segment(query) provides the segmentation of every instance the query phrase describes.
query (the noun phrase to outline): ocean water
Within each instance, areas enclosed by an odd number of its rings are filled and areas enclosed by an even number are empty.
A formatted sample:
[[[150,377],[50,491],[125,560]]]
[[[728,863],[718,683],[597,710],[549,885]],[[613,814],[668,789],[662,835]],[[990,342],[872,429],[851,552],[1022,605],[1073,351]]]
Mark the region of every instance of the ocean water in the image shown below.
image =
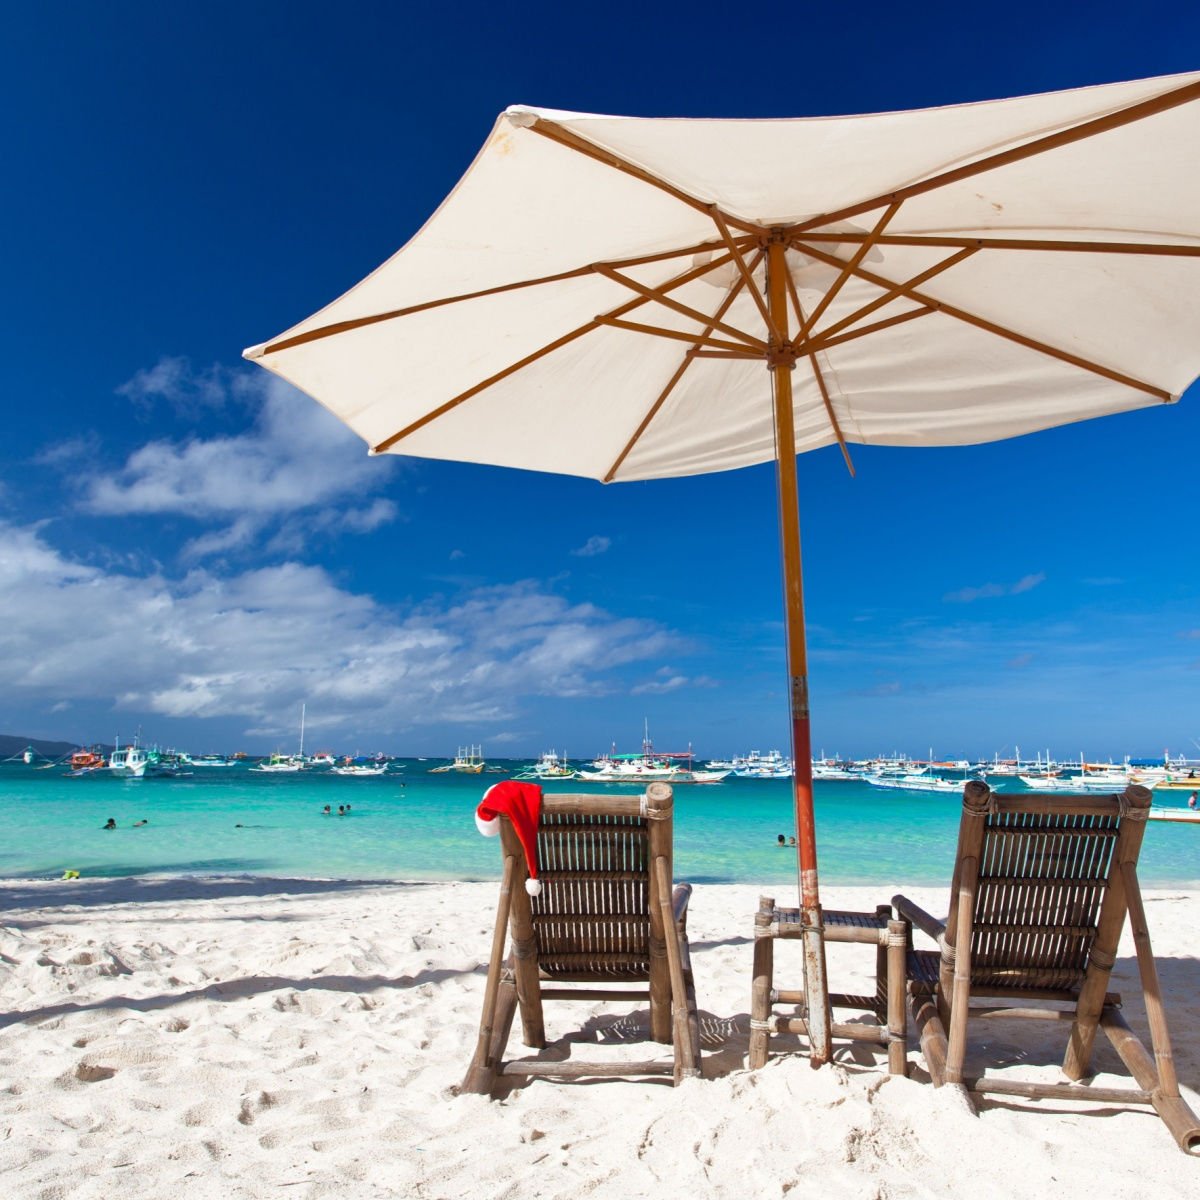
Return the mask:
[[[189,778],[134,781],[99,775],[68,779],[59,768],[40,770],[20,764],[0,764],[0,878],[58,878],[69,868],[86,878],[154,874],[200,875],[245,873],[279,877],[430,880],[498,880],[499,844],[476,833],[472,812],[487,786],[521,768],[478,776],[428,773],[437,761],[408,760],[382,778],[346,778],[318,771],[282,776],[240,768],[200,768]],[[828,885],[948,885],[961,806],[957,796],[886,791],[855,782],[818,782],[815,796],[820,877]],[[696,883],[753,883],[781,889],[796,887],[795,852],[777,847],[777,835],[793,833],[791,781],[730,779],[720,784],[676,787],[675,878]],[[1200,884],[1200,825],[1150,822],[1139,868],[1144,887]],[[602,791],[612,787],[571,781],[544,785],[547,792]],[[1186,793],[1157,793],[1154,805],[1183,808]],[[322,815],[326,806],[351,805],[348,816]],[[118,823],[114,832],[101,829],[110,816]]]

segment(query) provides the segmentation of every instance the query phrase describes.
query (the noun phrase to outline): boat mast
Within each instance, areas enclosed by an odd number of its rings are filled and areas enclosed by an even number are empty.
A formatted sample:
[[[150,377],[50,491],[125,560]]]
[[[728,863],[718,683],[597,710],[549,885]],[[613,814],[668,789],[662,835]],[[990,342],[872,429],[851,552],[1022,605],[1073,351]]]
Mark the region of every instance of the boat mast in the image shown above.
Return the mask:
[[[303,758],[305,725],[306,703],[302,702],[302,710],[300,731],[299,752],[299,756]]]

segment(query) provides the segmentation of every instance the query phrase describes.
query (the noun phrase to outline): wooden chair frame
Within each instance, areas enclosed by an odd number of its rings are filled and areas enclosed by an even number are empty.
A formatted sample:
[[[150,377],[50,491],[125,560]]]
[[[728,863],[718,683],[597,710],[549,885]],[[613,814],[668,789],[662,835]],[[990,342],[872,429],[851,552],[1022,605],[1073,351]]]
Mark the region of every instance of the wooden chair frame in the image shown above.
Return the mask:
[[[461,1090],[490,1095],[501,1075],[574,1078],[671,1075],[675,1083],[700,1074],[699,1031],[686,924],[690,885],[672,886],[673,792],[665,783],[651,783],[644,796],[545,795],[537,838],[542,895],[530,898],[523,886],[529,875],[521,845],[507,816],[500,818],[503,873],[477,1046]],[[542,1004],[543,1000],[649,1000],[651,1038],[674,1046],[672,1061],[551,1061],[534,1058],[506,1061],[504,1056],[515,1012],[520,1009],[524,1045],[541,1050],[546,1045]],[[644,988],[599,986],[631,982],[649,985]],[[506,934],[512,935],[509,955],[504,954]]]
[[[1184,1152],[1200,1155],[1200,1122],[1179,1092],[1157,970],[1149,936],[1136,868],[1152,794],[1133,784],[1120,795],[995,794],[981,780],[966,783],[948,918],[941,923],[901,894],[892,898],[896,913],[910,925],[919,928],[939,944],[939,952],[910,950],[907,956],[908,998],[926,1064],[935,1086],[949,1085],[978,1093],[1152,1105]],[[970,1020],[1021,1016],[1071,1024],[1062,1069],[1068,1083],[1028,1083],[963,1073]],[[1151,1052],[1132,1031],[1120,1011],[1120,997],[1107,991],[1126,915],[1130,920],[1149,1026]],[[1102,1088],[1079,1083],[1088,1073],[1097,1030],[1103,1030],[1138,1087]],[[1032,1006],[1029,1001],[1068,1001],[1072,1008]],[[979,998],[1003,999],[1000,1005],[972,1005]]]

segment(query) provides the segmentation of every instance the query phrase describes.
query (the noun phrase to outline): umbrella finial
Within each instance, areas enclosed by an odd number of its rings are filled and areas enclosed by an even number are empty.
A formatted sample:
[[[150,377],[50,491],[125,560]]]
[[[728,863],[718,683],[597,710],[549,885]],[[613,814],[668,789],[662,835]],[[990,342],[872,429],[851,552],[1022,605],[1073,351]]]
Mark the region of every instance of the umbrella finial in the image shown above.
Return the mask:
[[[512,125],[519,128],[528,128],[534,125],[539,119],[538,114],[529,108],[517,105],[507,107],[504,114]]]

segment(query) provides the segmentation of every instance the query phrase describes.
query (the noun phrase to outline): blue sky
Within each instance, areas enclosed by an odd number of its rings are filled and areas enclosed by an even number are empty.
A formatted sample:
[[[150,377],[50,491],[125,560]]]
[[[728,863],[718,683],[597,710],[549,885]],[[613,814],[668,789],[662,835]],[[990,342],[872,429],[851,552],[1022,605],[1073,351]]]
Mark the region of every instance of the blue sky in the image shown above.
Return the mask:
[[[691,479],[619,485],[417,459],[367,459],[362,444],[312,402],[240,360],[241,348],[279,332],[342,292],[408,240],[465,169],[502,108],[513,103],[635,115],[802,116],[947,104],[1196,69],[1200,11],[1190,4],[1007,6],[1003,24],[969,4],[803,10],[767,4],[731,26],[728,5],[519,5],[264,4],[26,6],[7,14],[0,83],[6,126],[0,216],[5,262],[1,318],[4,437],[0,442],[0,731],[84,741],[132,735],[198,750],[291,746],[306,701],[311,746],[435,755],[477,741],[492,755],[636,748],[645,717],[657,744],[712,755],[787,744],[774,472],[768,467]],[[940,450],[856,449],[853,480],[835,448],[799,459],[815,746],[829,753],[983,754],[1042,749],[1093,756],[1191,751],[1200,737],[1200,556],[1196,556],[1200,399],[1194,386],[1181,403],[983,447]]]

